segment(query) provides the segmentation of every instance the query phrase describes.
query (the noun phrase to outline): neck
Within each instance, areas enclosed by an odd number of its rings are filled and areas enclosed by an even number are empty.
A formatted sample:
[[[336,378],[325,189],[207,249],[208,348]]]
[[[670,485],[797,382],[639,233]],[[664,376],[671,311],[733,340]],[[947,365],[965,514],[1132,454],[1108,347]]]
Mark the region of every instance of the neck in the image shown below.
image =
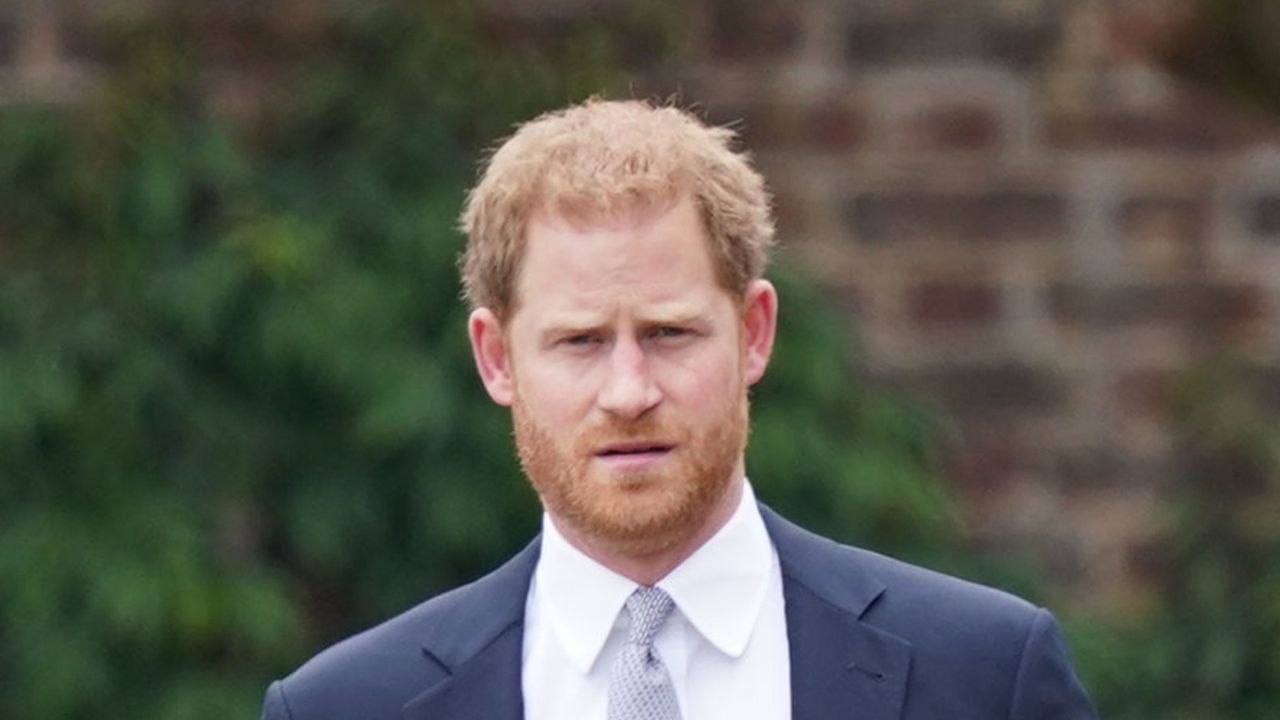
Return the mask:
[[[600,564],[641,585],[652,586],[665,577],[695,552],[720,530],[733,515],[741,500],[744,482],[744,474],[739,466],[734,480],[727,484],[721,497],[699,524],[674,542],[656,551],[638,554],[597,538],[590,538],[578,533],[551,514],[550,517],[556,528],[569,544]]]

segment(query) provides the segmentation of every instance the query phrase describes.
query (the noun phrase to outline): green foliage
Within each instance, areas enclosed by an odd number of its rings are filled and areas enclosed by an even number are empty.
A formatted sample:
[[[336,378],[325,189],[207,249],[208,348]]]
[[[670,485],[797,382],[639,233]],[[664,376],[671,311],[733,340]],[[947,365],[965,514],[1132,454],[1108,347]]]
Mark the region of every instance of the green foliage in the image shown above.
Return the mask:
[[[481,41],[465,11],[433,3],[433,9],[355,19],[333,46],[301,67],[285,101],[263,123],[244,128],[212,113],[199,90],[198,62],[168,28],[132,30],[130,59],[83,112],[10,106],[0,113],[0,673],[0,717],[16,720],[124,718],[173,720],[253,716],[266,683],[328,642],[492,567],[536,532],[536,500],[518,475],[505,414],[485,399],[471,365],[453,262],[462,241],[452,224],[481,147],[537,111],[610,88],[612,50],[598,29],[568,38],[558,54],[500,50]],[[865,388],[851,372],[841,325],[798,280],[783,276],[783,333],[770,379],[757,390],[751,468],[763,496],[821,530],[925,557],[948,545],[949,519],[933,477],[928,425],[920,414]]]
[[[530,496],[518,486],[504,418],[483,400],[472,377],[452,264],[460,242],[451,226],[479,141],[548,103],[550,70],[483,60],[459,19],[436,11],[422,17],[368,20],[326,66],[312,69],[296,103],[263,130],[258,150],[202,107],[184,47],[142,32],[136,54],[90,111],[75,116],[45,108],[9,108],[0,119],[0,217],[6,240],[0,314],[0,676],[13,680],[0,695],[0,716],[8,718],[184,718],[254,716],[264,681],[325,640],[484,569],[533,533]]]
[[[1262,720],[1280,713],[1280,431],[1280,414],[1267,402],[1269,381],[1260,371],[1230,359],[1214,362],[1187,375],[1175,408],[1182,435],[1187,471],[1177,484],[1172,516],[1160,545],[1164,554],[1149,615],[1127,623],[1095,623],[1080,633],[1078,650],[1101,705],[1111,718],[1217,718],[1223,720]]]
[[[841,330],[848,322],[793,269],[782,267],[774,274],[780,297],[780,317],[774,357],[768,374],[752,392],[752,427],[747,467],[762,496],[802,524],[827,535],[934,565],[954,565],[955,520],[939,480],[935,424],[921,409],[859,380],[850,360],[853,349],[849,334]]]

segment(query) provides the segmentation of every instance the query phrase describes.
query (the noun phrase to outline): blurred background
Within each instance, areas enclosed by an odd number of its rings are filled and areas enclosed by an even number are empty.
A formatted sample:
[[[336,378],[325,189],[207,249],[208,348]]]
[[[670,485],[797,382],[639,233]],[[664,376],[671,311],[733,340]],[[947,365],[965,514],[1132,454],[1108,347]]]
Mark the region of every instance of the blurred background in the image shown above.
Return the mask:
[[[462,243],[454,219],[483,152],[524,118],[593,95],[668,99],[740,130],[776,195],[783,247],[774,276],[782,291],[781,344],[769,377],[755,392],[749,471],[763,499],[826,534],[1016,591],[1052,608],[1064,622],[1079,669],[1106,718],[1277,718],[1280,708],[1280,4],[1271,0],[488,0],[420,3],[341,0],[0,0],[0,717],[10,720],[255,718],[265,685],[328,643],[493,567],[537,531],[537,501],[517,472],[505,411],[488,403],[470,365],[454,261]]]

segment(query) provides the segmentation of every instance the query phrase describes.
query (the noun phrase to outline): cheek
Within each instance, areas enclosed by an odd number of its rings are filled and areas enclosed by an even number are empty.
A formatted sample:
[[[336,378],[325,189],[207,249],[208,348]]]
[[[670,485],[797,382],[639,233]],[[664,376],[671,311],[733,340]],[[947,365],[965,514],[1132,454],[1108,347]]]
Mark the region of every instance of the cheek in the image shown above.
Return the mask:
[[[524,403],[526,409],[546,430],[557,435],[564,429],[579,421],[590,409],[593,398],[588,382],[577,374],[564,372],[561,367],[533,365],[523,367],[514,375],[516,392]]]
[[[718,406],[741,393],[742,384],[741,358],[731,353],[708,353],[696,362],[683,364],[679,369],[668,374],[664,392],[669,399],[677,399],[683,404],[693,408],[710,408]]]

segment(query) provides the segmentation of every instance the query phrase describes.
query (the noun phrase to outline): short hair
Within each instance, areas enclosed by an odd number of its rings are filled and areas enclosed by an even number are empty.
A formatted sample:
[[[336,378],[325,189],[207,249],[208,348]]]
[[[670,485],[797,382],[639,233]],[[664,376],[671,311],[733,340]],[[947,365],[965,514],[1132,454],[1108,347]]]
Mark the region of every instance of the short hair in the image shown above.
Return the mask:
[[[702,216],[718,281],[725,289],[741,298],[749,282],[763,275],[774,240],[774,220],[763,178],[751,165],[748,155],[733,148],[737,135],[729,128],[707,125],[683,109],[636,100],[610,101],[596,99],[544,114],[524,124],[492,153],[464,205],[459,224],[469,240],[460,262],[465,295],[472,308],[487,307],[503,320],[515,309],[515,293],[529,220],[540,209],[590,220],[657,206],[688,196],[694,199]]]

